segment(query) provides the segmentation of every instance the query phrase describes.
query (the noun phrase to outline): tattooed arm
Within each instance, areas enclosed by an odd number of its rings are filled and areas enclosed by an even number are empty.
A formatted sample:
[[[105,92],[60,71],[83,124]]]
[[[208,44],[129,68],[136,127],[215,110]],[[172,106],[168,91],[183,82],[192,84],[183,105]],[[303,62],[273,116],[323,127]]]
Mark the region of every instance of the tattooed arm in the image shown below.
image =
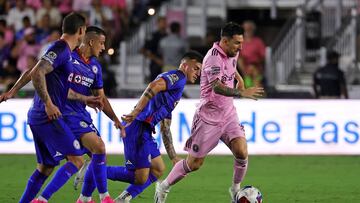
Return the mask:
[[[139,100],[137,104],[133,110],[130,114],[124,115],[122,116],[122,120],[128,123],[131,123],[136,117],[143,109],[147,104],[158,92],[166,90],[166,83],[164,79],[162,78],[160,78],[156,80],[151,82],[145,90]]]
[[[262,95],[264,91],[263,88],[259,87],[253,87],[241,90],[236,88],[232,88],[228,87],[221,83],[219,79],[215,79],[211,84],[212,84],[213,91],[218,94],[230,97],[243,97],[252,99],[257,100],[257,97],[263,96]]]
[[[22,73],[20,77],[16,82],[12,88],[7,92],[4,93],[0,95],[0,103],[7,100],[11,98],[15,95],[16,95],[19,90],[31,81],[31,77],[30,73],[32,69],[27,69],[26,71]]]
[[[168,155],[173,164],[177,163],[180,159],[177,155],[173,145],[172,134],[170,128],[171,123],[171,119],[165,119],[160,122],[160,129],[163,142]]]
[[[30,74],[31,74],[31,79],[33,83],[33,85],[38,95],[45,105],[45,109],[46,113],[47,114],[49,119],[52,120],[56,119],[61,116],[61,113],[57,106],[53,104],[53,103],[48,93],[45,75],[53,71],[53,68],[51,64],[47,61],[41,59],[38,62],[32,70]]]

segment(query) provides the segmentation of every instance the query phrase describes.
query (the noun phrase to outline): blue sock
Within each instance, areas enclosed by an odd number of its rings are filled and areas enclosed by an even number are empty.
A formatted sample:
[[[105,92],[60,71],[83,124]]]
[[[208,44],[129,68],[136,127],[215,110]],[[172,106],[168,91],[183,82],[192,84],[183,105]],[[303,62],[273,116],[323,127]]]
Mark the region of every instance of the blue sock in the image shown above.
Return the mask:
[[[107,176],[106,159],[106,155],[104,154],[93,154],[92,156],[92,160],[89,167],[91,167],[93,170],[93,175],[99,194],[105,193],[108,192],[107,187]]]
[[[28,181],[27,185],[23,194],[19,202],[20,203],[28,203],[32,201],[40,190],[45,181],[48,177],[49,176],[46,176],[41,173],[36,169],[31,176]]]
[[[85,174],[84,181],[82,188],[82,193],[81,193],[83,196],[90,197],[92,196],[92,194],[96,188],[96,184],[94,180],[93,170],[92,167],[88,167],[88,168]]]
[[[135,173],[136,172],[127,170],[127,168],[123,166],[107,166],[107,178],[114,181],[118,181],[130,183],[134,183],[135,179]]]
[[[59,168],[52,180],[51,180],[42,193],[41,196],[48,200],[49,200],[50,197],[57,191],[68,181],[70,177],[78,171],[78,169],[72,162],[68,162],[63,165],[63,166]]]
[[[150,173],[148,178],[146,182],[142,185],[137,185],[131,184],[126,190],[132,197],[133,198],[134,198],[142,192],[149,186],[154,182],[158,180],[157,179],[152,173]]]

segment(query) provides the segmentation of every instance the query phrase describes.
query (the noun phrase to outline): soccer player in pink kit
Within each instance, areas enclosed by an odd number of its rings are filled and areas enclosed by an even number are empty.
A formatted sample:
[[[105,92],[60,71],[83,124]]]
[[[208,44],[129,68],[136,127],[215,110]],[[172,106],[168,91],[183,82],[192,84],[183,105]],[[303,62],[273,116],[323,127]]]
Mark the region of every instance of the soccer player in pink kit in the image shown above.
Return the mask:
[[[200,103],[194,115],[190,137],[186,143],[185,150],[189,152],[187,158],[178,162],[173,168],[167,177],[161,184],[157,184],[154,199],[156,203],[164,203],[168,194],[170,187],[182,179],[189,173],[198,170],[202,165],[207,154],[218,144],[219,140],[223,141],[230,149],[234,156],[234,166],[233,183],[229,190],[231,196],[232,202],[236,202],[236,195],[240,190],[240,184],[246,173],[248,162],[248,158],[247,145],[243,127],[240,124],[233,101],[233,97],[243,97],[255,99],[263,94],[264,90],[260,87],[244,88],[243,81],[236,68],[237,61],[243,40],[243,30],[238,24],[229,22],[222,29],[220,42],[216,42],[204,58],[200,81],[201,89],[201,96]],[[234,86],[234,79],[238,80],[235,88]]]

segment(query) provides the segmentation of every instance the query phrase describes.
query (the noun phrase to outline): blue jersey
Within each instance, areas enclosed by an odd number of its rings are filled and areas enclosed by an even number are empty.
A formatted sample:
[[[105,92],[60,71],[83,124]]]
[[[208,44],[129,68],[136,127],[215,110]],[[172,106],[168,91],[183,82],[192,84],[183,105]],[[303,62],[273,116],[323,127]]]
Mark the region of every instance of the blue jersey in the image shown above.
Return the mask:
[[[137,116],[136,120],[142,121],[150,124],[153,129],[157,123],[166,118],[171,119],[171,114],[174,109],[179,101],[181,97],[186,83],[186,79],[185,75],[182,71],[178,70],[174,70],[160,74],[157,78],[163,78],[166,82],[167,87],[165,91],[162,91],[155,95],[148,103],[141,113]]]
[[[69,80],[73,69],[71,59],[71,52],[70,48],[67,43],[63,40],[57,40],[49,46],[48,50],[44,54],[41,59],[49,62],[53,66],[53,71],[45,75],[46,78],[47,90],[50,97],[54,105],[58,107],[61,112],[64,112],[69,86]],[[34,125],[45,123],[49,120],[45,111],[45,107],[43,102],[40,98],[36,92],[35,94],[32,106],[29,110],[28,115],[28,123]]]
[[[70,80],[70,88],[76,92],[87,96],[92,95],[91,89],[99,89],[103,88],[102,71],[101,66],[97,60],[96,57],[92,57],[87,61],[81,57],[77,49],[72,52],[73,68],[73,74]],[[67,100],[66,106],[64,114],[78,115],[82,117],[86,117],[91,120],[90,114],[85,109],[86,105],[82,102],[75,100]]]

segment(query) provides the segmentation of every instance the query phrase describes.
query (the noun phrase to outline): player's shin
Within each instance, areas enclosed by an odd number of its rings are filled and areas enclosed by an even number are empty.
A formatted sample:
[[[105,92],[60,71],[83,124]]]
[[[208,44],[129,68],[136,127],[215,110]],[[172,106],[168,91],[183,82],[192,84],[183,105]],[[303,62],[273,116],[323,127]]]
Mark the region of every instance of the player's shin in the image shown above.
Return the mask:
[[[20,203],[28,203],[34,199],[44,183],[48,176],[46,176],[41,173],[37,170],[36,169],[29,179],[25,190],[19,202]]]
[[[44,190],[41,195],[44,199],[49,200],[51,196],[63,186],[70,178],[70,177],[78,171],[78,168],[71,162],[67,162],[61,167],[59,169],[51,181]]]
[[[241,190],[240,189],[240,184],[244,178],[245,177],[248,165],[248,160],[246,159],[239,159],[235,158],[234,163],[234,169],[232,190],[235,191]]]
[[[109,195],[107,187],[107,176],[106,159],[106,155],[104,154],[93,154],[91,163],[90,164],[89,168],[92,168],[93,172],[93,176],[95,180],[95,181],[100,197],[101,200],[105,198],[106,196],[110,196]]]

